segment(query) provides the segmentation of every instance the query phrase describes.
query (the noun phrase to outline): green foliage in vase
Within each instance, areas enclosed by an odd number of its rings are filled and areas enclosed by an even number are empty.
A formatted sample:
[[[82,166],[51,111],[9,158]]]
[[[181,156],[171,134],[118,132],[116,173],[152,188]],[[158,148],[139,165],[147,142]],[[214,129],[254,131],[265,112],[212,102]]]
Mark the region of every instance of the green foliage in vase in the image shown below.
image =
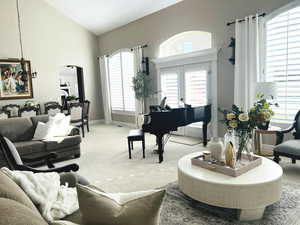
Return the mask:
[[[141,100],[143,101],[147,98],[152,94],[151,84],[151,80],[147,74],[143,72],[138,72],[135,77],[133,77],[132,81],[133,85],[133,89],[135,93],[135,96],[137,100]]]
[[[238,139],[238,146],[237,159],[240,160],[242,152],[246,149],[248,151],[247,147],[253,135],[253,130],[258,126],[263,123],[267,122],[271,120],[271,117],[275,114],[271,108],[272,103],[268,103],[263,94],[259,93],[257,95],[257,100],[249,111],[249,113],[244,111],[237,106],[233,104],[231,110],[219,109],[220,112],[223,113],[224,118],[222,121],[226,126],[228,130],[233,130],[235,135]],[[278,106],[276,103],[273,105]]]
[[[263,94],[261,93],[257,93],[257,100],[254,104],[254,105],[250,110],[250,114],[254,117],[258,124],[263,124],[269,122],[274,114],[274,112],[271,107],[273,105],[277,106],[278,108],[278,104],[277,103],[273,104],[267,101],[267,99],[265,99]]]
[[[67,96],[66,99],[68,101],[76,100],[78,98],[76,96],[72,95],[71,96]]]

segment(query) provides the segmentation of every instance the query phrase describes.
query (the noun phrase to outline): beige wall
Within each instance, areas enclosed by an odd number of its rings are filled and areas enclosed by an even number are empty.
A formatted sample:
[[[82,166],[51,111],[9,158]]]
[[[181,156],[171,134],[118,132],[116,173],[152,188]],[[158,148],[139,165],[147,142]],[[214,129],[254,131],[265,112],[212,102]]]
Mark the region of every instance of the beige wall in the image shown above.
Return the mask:
[[[156,58],[158,55],[159,45],[164,41],[174,35],[185,31],[198,30],[212,32],[213,36],[213,47],[222,48],[219,54],[219,65],[218,84],[215,84],[218,89],[219,107],[228,107],[233,103],[234,87],[233,83],[234,79],[234,67],[227,61],[231,56],[231,50],[227,47],[229,43],[230,37],[234,35],[234,26],[227,27],[226,23],[237,18],[242,18],[250,14],[254,14],[258,11],[263,12],[270,12],[292,1],[290,0],[186,0],[175,5],[143,18],[99,37],[99,46],[101,55],[110,54],[118,49],[130,47],[142,44],[148,44],[149,46],[146,50],[145,54],[151,58]],[[155,81],[155,75],[153,72],[151,75]]]
[[[98,63],[96,57],[98,54],[98,48],[97,37],[61,14],[42,0],[22,0],[20,5],[21,9],[24,50],[25,58],[31,60],[32,68],[38,72],[38,77],[33,80],[34,96],[34,100],[42,103],[51,100],[59,100],[59,72],[62,66],[70,64],[80,66],[84,68],[84,75],[86,98],[92,102],[91,107],[91,119],[98,119],[103,118],[101,93]],[[12,0],[0,0],[0,58],[20,58],[20,52],[17,28],[16,1]],[[9,101],[0,101],[0,106],[12,102],[17,102],[20,104],[27,100]]]

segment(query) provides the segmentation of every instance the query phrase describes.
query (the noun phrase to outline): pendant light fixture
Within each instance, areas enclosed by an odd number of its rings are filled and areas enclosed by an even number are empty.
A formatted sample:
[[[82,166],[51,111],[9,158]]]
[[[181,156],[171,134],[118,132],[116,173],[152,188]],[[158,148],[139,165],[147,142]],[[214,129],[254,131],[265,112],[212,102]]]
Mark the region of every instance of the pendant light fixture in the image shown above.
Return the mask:
[[[21,62],[22,74],[27,74],[25,63],[25,61],[23,51],[22,35],[21,28],[21,22],[20,13],[19,4],[19,0],[16,0],[17,13],[18,25],[19,40],[21,55],[21,60],[20,60]]]
[[[26,60],[24,58],[23,42],[22,37],[21,21],[20,10],[20,5],[19,0],[16,0],[17,17],[18,25],[19,42],[20,46],[21,55],[20,64],[21,62],[22,75],[27,75],[26,64]],[[37,72],[34,72],[31,74],[32,78],[36,78],[37,76]]]

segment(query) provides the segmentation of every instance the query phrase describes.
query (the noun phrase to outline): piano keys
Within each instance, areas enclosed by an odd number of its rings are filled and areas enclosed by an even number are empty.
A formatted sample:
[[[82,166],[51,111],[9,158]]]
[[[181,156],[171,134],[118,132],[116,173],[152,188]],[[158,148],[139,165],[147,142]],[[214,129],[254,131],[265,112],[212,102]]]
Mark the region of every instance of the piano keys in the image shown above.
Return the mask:
[[[164,135],[169,133],[172,131],[177,131],[178,127],[186,126],[192,123],[199,122],[203,122],[203,145],[206,146],[207,144],[207,127],[211,119],[211,105],[207,105],[203,106],[195,107],[180,108],[176,108],[168,110],[163,109],[159,106],[150,106],[150,113],[147,115],[145,115],[145,121],[142,127],[144,132],[148,132],[156,136],[158,147],[159,163],[163,162],[164,145],[163,141]]]

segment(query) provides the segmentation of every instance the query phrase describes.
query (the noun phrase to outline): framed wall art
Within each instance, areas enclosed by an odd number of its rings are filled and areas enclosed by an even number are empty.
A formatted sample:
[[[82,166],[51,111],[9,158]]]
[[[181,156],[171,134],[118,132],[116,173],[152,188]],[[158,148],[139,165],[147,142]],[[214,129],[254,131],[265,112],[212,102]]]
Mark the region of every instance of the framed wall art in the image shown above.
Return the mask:
[[[21,60],[16,59],[12,60],[4,60],[0,59],[0,100],[19,99],[26,99],[33,98],[33,90],[32,83],[31,66],[30,61],[24,59],[24,63],[25,73],[22,69]]]

